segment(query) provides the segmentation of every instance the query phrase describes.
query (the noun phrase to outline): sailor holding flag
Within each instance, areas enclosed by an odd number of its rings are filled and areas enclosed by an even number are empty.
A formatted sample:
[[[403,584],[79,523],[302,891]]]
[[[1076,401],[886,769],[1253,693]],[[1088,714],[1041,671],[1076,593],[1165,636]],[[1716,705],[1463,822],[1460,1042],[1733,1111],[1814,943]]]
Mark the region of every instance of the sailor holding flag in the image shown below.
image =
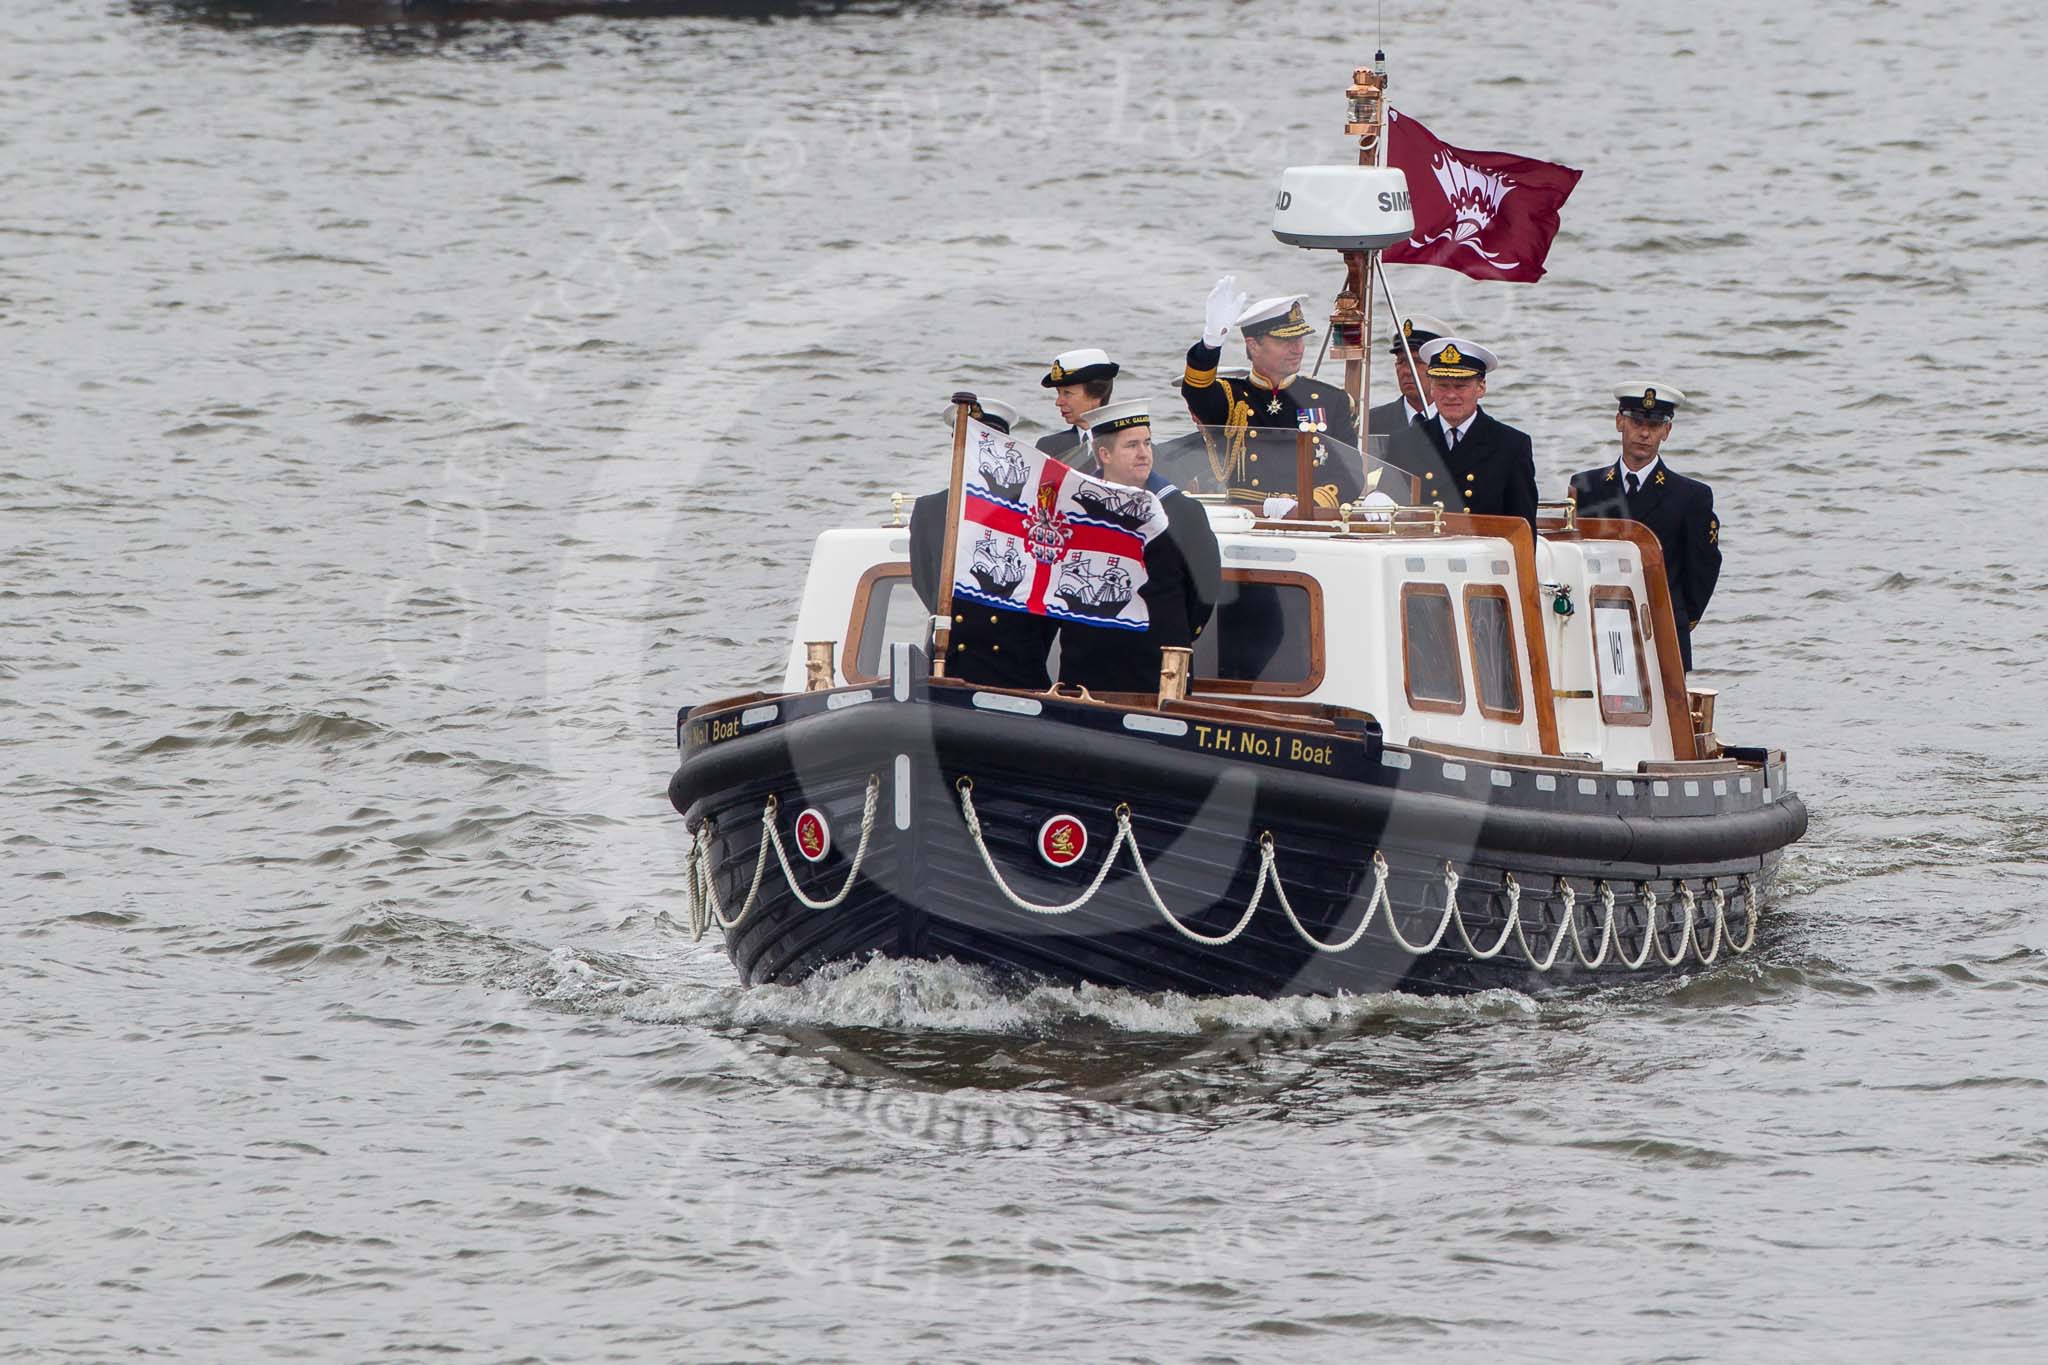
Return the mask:
[[[1080,617],[1070,618],[1061,628],[1060,681],[1107,692],[1151,692],[1158,688],[1162,646],[1192,646],[1212,617],[1221,585],[1221,553],[1204,508],[1155,472],[1149,405],[1141,399],[1108,404],[1085,415],[1102,478],[1114,485],[1146,490],[1158,499],[1166,518],[1166,531],[1147,542],[1143,555],[1148,626],[1143,634],[1101,628]]]

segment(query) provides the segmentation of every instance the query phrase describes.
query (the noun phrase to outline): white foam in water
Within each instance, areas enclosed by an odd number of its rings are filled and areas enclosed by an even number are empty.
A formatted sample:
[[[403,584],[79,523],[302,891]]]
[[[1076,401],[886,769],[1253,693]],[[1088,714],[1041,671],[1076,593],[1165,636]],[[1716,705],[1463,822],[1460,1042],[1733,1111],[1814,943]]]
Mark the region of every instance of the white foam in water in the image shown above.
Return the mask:
[[[1324,1028],[1363,1018],[1486,1016],[1536,1013],[1536,1002],[1512,991],[1492,991],[1461,997],[1425,997],[1394,993],[1329,997],[1301,996],[1270,1000],[1247,996],[1195,997],[1169,993],[1150,995],[1101,986],[1021,985],[954,961],[907,961],[879,957],[860,963],[834,963],[797,986],[659,986],[650,980],[605,976],[567,949],[557,949],[548,962],[554,983],[536,982],[536,995],[641,1022],[884,1028],[891,1030],[1033,1035],[1084,1021],[1139,1035],[1188,1035],[1214,1031],[1281,1031]]]

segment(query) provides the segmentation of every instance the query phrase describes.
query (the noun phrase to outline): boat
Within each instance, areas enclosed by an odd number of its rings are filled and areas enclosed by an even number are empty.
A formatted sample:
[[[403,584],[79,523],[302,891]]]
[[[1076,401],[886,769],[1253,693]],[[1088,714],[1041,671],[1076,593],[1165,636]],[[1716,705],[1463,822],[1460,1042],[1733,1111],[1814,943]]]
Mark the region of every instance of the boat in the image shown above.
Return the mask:
[[[1808,820],[1780,748],[1722,742],[1715,693],[1687,687],[1659,541],[1638,523],[1580,518],[1571,503],[1544,506],[1536,524],[1381,499],[1372,508],[1302,509],[1276,519],[1214,497],[1203,502],[1225,566],[1216,614],[1191,651],[1168,650],[1156,692],[1019,691],[944,676],[945,646],[914,592],[899,499],[895,524],[826,530],[816,542],[780,687],[683,707],[675,722],[680,761],[667,793],[692,834],[685,869],[687,916],[699,936],[715,924],[743,981],[794,985],[829,965],[872,957],[950,959],[1028,978],[1197,995],[1535,991],[1697,972],[1755,948],[1771,879]],[[1130,583],[1066,573],[1056,591],[1071,612],[1113,614]],[[968,417],[973,395],[958,395],[954,499],[970,438],[984,481],[1015,474]],[[1363,336],[1334,327],[1347,367],[1370,356],[1370,320]],[[1370,232],[1314,243],[1369,253]],[[1371,260],[1348,263],[1350,287],[1374,277]],[[1320,433],[1300,432],[1304,469]]]

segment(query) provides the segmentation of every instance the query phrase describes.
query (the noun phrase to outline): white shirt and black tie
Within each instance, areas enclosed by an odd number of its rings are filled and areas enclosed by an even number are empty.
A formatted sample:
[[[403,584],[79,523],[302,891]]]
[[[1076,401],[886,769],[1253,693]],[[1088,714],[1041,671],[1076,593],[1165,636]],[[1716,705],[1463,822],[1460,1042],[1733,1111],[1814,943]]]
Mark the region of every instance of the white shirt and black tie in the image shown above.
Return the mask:
[[[1652,461],[1640,471],[1629,470],[1625,463],[1618,462],[1626,495],[1632,497],[1638,495],[1651,481],[1661,465],[1661,457],[1653,457]]]

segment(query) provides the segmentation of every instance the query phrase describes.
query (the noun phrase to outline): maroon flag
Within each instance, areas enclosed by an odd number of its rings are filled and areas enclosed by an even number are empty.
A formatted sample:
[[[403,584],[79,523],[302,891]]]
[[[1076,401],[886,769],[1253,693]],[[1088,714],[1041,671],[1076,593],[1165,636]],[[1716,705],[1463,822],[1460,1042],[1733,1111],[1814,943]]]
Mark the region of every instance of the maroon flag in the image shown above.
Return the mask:
[[[1559,211],[1583,172],[1563,165],[1494,151],[1470,151],[1445,144],[1415,120],[1388,109],[1388,164],[1405,172],[1414,219],[1414,234],[1407,243],[1383,250],[1384,262],[1435,265],[1457,270],[1473,278],[1533,282],[1543,277],[1543,261],[1559,227]]]

